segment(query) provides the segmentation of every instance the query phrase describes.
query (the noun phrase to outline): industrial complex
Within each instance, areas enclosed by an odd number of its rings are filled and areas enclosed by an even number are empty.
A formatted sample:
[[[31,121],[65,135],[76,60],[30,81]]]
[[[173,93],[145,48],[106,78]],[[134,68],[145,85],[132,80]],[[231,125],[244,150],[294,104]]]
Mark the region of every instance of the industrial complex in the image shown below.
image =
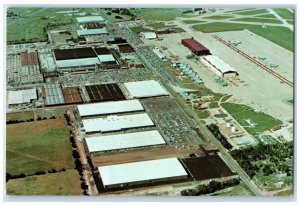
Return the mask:
[[[292,187],[291,170],[291,157],[268,157],[278,152],[279,145],[290,146],[293,139],[293,79],[291,75],[293,53],[251,31],[240,29],[231,35],[222,30],[211,32],[196,30],[197,26],[209,24],[222,24],[222,16],[233,20],[243,17],[236,9],[187,9],[172,20],[145,20],[143,16],[144,9],[103,8],[55,9],[41,20],[49,23],[44,29],[45,41],[29,40],[25,37],[23,42],[7,44],[6,67],[6,102],[8,133],[7,138],[20,136],[19,127],[29,128],[28,132],[37,129],[31,141],[25,135],[23,141],[7,140],[7,144],[26,144],[16,149],[7,145],[7,165],[12,161],[18,162],[19,155],[24,154],[22,165],[31,165],[35,161],[52,166],[26,170],[14,175],[8,167],[8,183],[24,176],[63,174],[75,168],[78,172],[79,190],[88,195],[207,195],[226,194],[225,190],[243,192],[247,195],[269,195]],[[68,158],[61,155],[63,148],[54,152],[49,150],[63,145],[63,141],[57,142],[60,136],[68,143],[63,153],[69,154],[72,166],[55,162],[50,156],[63,160]],[[12,22],[17,18],[30,18],[13,10],[6,18]],[[280,182],[272,184],[262,178],[271,176]],[[263,44],[269,49],[265,56],[258,51]],[[49,152],[49,160],[44,160],[40,152]],[[45,122],[45,129],[36,127],[37,122]],[[57,17],[67,20],[54,24]],[[267,152],[263,159],[254,155],[263,153]],[[262,43],[248,42],[252,37]],[[285,19],[282,27],[290,29]],[[270,16],[273,10],[262,9]],[[273,161],[277,162],[268,167],[263,165]],[[280,57],[274,57],[273,47]],[[280,168],[270,172],[275,164]],[[36,148],[31,148],[27,145],[34,145],[37,140]],[[46,149],[41,149],[43,144],[49,144]],[[262,27],[257,21],[253,26]],[[241,37],[248,31],[247,38]],[[38,135],[38,129],[45,133]],[[159,15],[167,15],[163,10]],[[223,20],[228,24],[232,20]],[[61,193],[54,191],[52,195]],[[64,130],[59,128],[64,124]],[[29,152],[36,150],[40,153]],[[291,150],[286,149],[284,154]]]

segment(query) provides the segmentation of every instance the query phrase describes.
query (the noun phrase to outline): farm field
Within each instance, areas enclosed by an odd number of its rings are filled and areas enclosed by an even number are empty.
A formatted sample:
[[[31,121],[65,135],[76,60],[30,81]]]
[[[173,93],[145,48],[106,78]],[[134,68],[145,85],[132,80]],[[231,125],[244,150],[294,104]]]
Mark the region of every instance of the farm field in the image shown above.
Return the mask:
[[[12,195],[81,195],[82,191],[80,187],[81,182],[80,180],[80,176],[76,170],[72,169],[67,171],[41,175],[30,176],[23,178],[17,179],[13,179],[9,180],[6,184],[6,188],[7,194]]]
[[[252,108],[245,105],[236,104],[232,103],[222,103],[221,106],[239,122],[250,134],[255,135],[256,135],[264,131],[274,128],[274,127],[282,124],[282,122],[268,115],[261,112],[255,112]],[[245,121],[250,118],[253,123],[258,124],[253,128],[249,127],[248,123]]]
[[[55,119],[51,120],[45,120],[34,122],[22,123],[10,125],[7,125],[6,154],[7,174],[16,175],[23,173],[27,175],[40,171],[44,171],[46,172],[51,169],[59,170],[63,168],[68,169],[74,168],[72,154],[72,150],[69,138],[69,133],[65,119]]]
[[[262,27],[258,25],[243,24],[229,23],[210,23],[208,24],[194,25],[193,28],[198,31],[201,31],[205,33],[219,32],[228,31],[235,31],[247,29],[252,32],[269,40],[293,52],[294,48],[294,35],[292,31],[287,28],[278,27],[274,26],[269,26],[266,28],[262,29]]]
[[[69,8],[50,8],[52,9],[46,8],[9,8],[8,12],[14,14],[8,18],[7,23],[7,41],[10,43],[36,42],[47,41],[47,35],[44,29],[52,27],[55,27],[63,25],[68,25],[76,23],[75,17],[69,16],[65,16],[62,14],[55,13],[62,10],[72,10]]]
[[[23,112],[11,113],[7,113],[6,116],[6,121],[15,120],[23,120],[25,121],[29,119],[33,119],[34,117],[34,116],[32,111],[28,111],[30,112]]]

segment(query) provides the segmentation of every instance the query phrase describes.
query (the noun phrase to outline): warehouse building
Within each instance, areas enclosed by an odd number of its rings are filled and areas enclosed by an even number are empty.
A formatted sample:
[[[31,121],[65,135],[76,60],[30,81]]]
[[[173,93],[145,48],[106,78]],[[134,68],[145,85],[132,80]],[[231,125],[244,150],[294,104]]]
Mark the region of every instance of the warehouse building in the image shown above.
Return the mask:
[[[46,101],[45,104],[49,106],[59,105],[61,104],[65,104],[64,97],[62,91],[62,90],[59,84],[46,84],[44,87],[46,97]]]
[[[79,17],[77,18],[77,22],[80,24],[84,24],[94,22],[102,23],[104,22],[104,18],[101,16],[86,16],[84,17]]]
[[[161,59],[165,59],[164,53],[163,55],[159,48],[155,47],[154,49],[153,47],[153,52]]]
[[[188,48],[195,54],[199,56],[200,55],[210,55],[210,53],[209,49],[208,49],[193,38],[189,39],[182,39],[182,44]]]
[[[85,29],[77,30],[78,37],[79,36],[95,35],[108,35],[108,32],[106,28],[99,28],[97,29]]]
[[[141,113],[143,114],[137,114],[120,116],[116,115],[108,116],[104,118],[86,119],[82,120],[83,126],[84,129],[86,133],[103,132],[101,133],[108,132],[126,130],[126,129],[135,128],[150,127],[154,126],[154,124],[151,119],[146,113]]]
[[[105,189],[131,186],[143,184],[149,184],[157,182],[177,180],[184,179],[188,178],[188,175],[184,168],[180,162],[177,158],[169,158],[165,159],[162,159],[146,161],[137,162],[105,166],[98,167],[98,169],[103,185]]]
[[[142,32],[140,35],[143,37],[141,38],[148,39],[156,39],[157,37],[156,33],[154,32]]]
[[[112,84],[107,84],[93,85],[85,86],[85,88],[88,94],[89,98],[91,102],[95,102],[117,100],[121,100],[125,99],[125,97],[122,91],[119,86],[115,83],[110,83]]]
[[[169,94],[163,87],[160,83],[154,80],[147,80],[145,81],[130,82],[124,83],[124,84],[126,88],[129,92],[132,98],[145,98],[149,97],[162,96],[169,95]]]
[[[88,149],[89,153],[106,152],[133,148],[148,147],[152,146],[165,145],[166,143],[162,136],[160,134],[157,130],[151,130],[153,131],[148,131],[129,133],[113,135],[100,136],[94,137],[85,138],[86,145]]]
[[[208,55],[210,56],[206,56],[202,58],[201,57],[201,61],[207,66],[216,74],[221,77],[227,78],[228,77],[235,77],[239,75],[237,71],[229,65],[222,60],[217,57],[218,56]]]
[[[62,49],[55,49],[54,51],[55,61],[57,66],[59,70],[61,70],[69,68],[75,68],[79,70],[80,70],[84,69],[81,67],[94,66],[100,64],[99,60],[95,52],[91,47],[86,47],[88,48],[82,48]]]
[[[92,116],[103,115],[114,114],[139,111],[144,111],[144,109],[140,102],[137,100],[127,100],[125,101],[117,101],[111,102],[95,103],[91,104],[79,105],[77,106],[79,114],[82,117]]]
[[[37,92],[35,88],[31,89],[22,90],[14,91],[8,91],[8,101],[9,105],[13,105],[27,103],[33,102],[32,101],[37,99]]]

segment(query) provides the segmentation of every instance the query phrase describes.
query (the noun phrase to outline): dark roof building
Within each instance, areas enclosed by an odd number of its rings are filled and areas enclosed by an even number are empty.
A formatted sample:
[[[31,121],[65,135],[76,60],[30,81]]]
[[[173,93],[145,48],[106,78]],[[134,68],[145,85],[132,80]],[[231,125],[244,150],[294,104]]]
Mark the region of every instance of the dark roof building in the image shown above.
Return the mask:
[[[197,41],[195,39],[191,38],[192,39],[182,39],[182,44],[188,48],[195,54],[199,56],[200,55],[209,55],[210,53],[209,49],[208,49]]]

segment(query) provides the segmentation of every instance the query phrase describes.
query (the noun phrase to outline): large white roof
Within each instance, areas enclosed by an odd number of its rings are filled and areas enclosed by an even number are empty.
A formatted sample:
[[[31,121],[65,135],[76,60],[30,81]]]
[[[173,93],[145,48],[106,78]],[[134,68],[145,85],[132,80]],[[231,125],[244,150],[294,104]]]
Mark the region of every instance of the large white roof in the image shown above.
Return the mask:
[[[155,32],[144,32],[142,33],[143,37],[143,38],[148,39],[153,39],[157,38],[157,36]]]
[[[78,23],[82,23],[95,22],[103,22],[104,20],[105,19],[101,16],[87,16],[83,17],[78,17],[77,19]]]
[[[90,58],[86,58],[74,59],[60,60],[56,60],[56,64],[58,68],[76,67],[85,66],[91,66],[96,64],[100,64],[99,59],[97,57],[94,57]]]
[[[217,69],[221,71],[222,73],[231,72],[236,72],[236,70],[229,65],[224,62],[224,61],[220,59],[216,56],[210,55],[208,55],[204,57],[207,61]]]
[[[77,34],[80,36],[89,35],[95,35],[104,34],[108,34],[108,30],[107,32],[106,28],[101,28],[97,29],[87,29],[77,30]]]
[[[138,97],[136,98],[142,97],[161,96],[165,95],[169,95],[167,91],[160,85],[160,83],[154,80],[149,80],[145,81],[131,82],[124,83],[124,84],[131,95],[133,97]]]
[[[143,111],[144,109],[139,100],[126,100],[124,101],[120,101],[108,102],[98,103],[79,105],[77,106],[80,116],[87,116],[98,115],[113,114],[126,112],[137,111]]]
[[[90,152],[100,152],[114,150],[129,148],[142,147],[146,146],[159,145],[166,144],[166,142],[165,141],[157,130],[152,130],[154,131],[145,131],[141,132],[129,133],[113,135],[101,136],[85,138],[86,143],[87,143],[89,153]]]
[[[82,120],[84,127],[85,131],[88,132],[95,132],[99,131],[102,132],[117,131],[130,128],[135,128],[142,127],[153,126],[154,124],[146,112],[141,114],[127,115],[121,116],[113,115],[115,116],[110,116],[103,118],[99,118]]]
[[[37,93],[35,88],[31,89],[22,90],[14,91],[9,91],[9,98],[8,100],[9,104],[17,104],[28,103],[32,100],[37,99]]]
[[[115,61],[115,59],[112,54],[105,54],[103,55],[98,55],[98,57],[102,63],[103,62]]]
[[[153,180],[167,178],[187,176],[188,175],[184,168],[181,164],[177,158],[168,158],[166,159],[153,160],[147,161],[137,162],[107,166],[98,167],[99,172],[103,183],[104,187],[112,185],[144,181],[149,180]]]

